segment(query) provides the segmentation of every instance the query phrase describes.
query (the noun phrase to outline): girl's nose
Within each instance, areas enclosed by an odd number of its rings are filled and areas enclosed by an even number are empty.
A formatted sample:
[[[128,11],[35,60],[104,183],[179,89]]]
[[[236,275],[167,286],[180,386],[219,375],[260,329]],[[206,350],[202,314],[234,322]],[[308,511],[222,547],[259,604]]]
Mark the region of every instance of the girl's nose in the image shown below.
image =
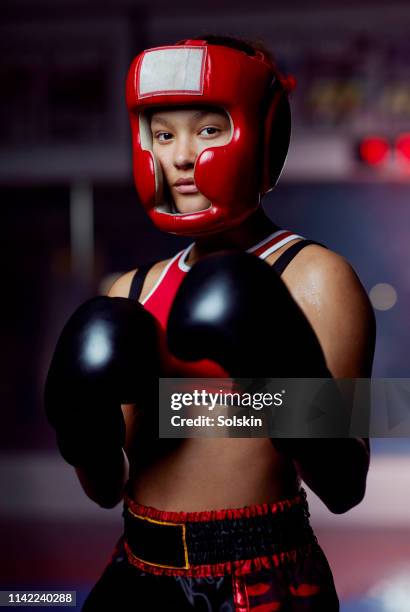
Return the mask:
[[[188,169],[194,166],[197,155],[195,149],[194,144],[190,138],[181,137],[177,142],[175,147],[174,154],[174,166],[178,169]]]

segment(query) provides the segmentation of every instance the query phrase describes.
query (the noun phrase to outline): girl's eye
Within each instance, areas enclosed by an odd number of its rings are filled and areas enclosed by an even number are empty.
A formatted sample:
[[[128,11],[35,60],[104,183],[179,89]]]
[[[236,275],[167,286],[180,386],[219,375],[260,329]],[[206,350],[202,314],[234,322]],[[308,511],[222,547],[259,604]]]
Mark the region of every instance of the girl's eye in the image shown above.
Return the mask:
[[[208,136],[212,136],[217,134],[221,131],[218,128],[214,127],[204,127],[200,132],[201,135]]]
[[[172,134],[164,132],[162,132],[157,134],[156,133],[155,138],[160,142],[164,142],[168,141],[172,138]]]

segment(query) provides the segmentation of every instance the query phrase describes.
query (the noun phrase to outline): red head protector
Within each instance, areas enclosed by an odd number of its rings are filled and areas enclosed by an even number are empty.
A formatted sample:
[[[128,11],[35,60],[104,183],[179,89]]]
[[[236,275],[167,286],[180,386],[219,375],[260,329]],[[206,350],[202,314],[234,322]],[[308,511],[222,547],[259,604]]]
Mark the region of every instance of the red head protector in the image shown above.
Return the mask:
[[[134,59],[128,74],[126,94],[132,130],[134,177],[139,196],[151,219],[159,229],[176,234],[193,236],[222,230],[240,223],[258,207],[262,195],[274,187],[282,170],[288,150],[290,134],[290,113],[287,94],[288,88],[270,61],[262,52],[256,51],[254,57],[230,47],[209,44],[201,40],[186,40],[175,45],[148,49]],[[159,107],[202,105],[222,108],[228,114],[231,124],[231,139],[226,145],[211,146],[200,153],[195,161],[194,180],[198,189],[211,203],[208,209],[191,213],[174,213],[172,203],[164,199],[162,171],[152,152],[152,137],[149,122],[144,112]]]

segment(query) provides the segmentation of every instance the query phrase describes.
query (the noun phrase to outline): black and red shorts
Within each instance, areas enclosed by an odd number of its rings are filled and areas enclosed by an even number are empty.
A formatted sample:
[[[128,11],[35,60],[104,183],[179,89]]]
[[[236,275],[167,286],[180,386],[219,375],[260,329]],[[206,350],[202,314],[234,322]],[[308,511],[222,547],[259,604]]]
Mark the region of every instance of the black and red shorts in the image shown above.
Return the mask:
[[[168,512],[140,505],[126,496],[124,502],[125,529],[103,574],[89,595],[83,607],[84,611],[107,609],[144,612],[162,611],[173,612],[197,611],[204,612],[339,612],[339,604],[330,567],[310,525],[305,491],[302,487],[295,498],[236,509],[217,510],[198,512]]]

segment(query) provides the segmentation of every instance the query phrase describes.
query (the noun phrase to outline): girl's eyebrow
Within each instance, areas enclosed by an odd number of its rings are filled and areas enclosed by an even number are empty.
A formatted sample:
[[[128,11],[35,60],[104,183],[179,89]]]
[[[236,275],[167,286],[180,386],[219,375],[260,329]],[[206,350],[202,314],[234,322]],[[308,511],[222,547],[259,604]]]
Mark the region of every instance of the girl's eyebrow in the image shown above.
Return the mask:
[[[214,111],[206,110],[199,110],[192,116],[191,121],[195,121],[204,117],[208,115],[219,115],[219,114],[223,115],[223,113],[219,113]],[[156,115],[152,117],[152,123],[160,123],[166,126],[171,127],[172,123],[171,123],[165,118],[164,117]]]
[[[193,117],[194,120],[201,119],[206,116],[209,115],[218,115],[220,114],[215,111],[207,110],[200,110],[194,114]]]

